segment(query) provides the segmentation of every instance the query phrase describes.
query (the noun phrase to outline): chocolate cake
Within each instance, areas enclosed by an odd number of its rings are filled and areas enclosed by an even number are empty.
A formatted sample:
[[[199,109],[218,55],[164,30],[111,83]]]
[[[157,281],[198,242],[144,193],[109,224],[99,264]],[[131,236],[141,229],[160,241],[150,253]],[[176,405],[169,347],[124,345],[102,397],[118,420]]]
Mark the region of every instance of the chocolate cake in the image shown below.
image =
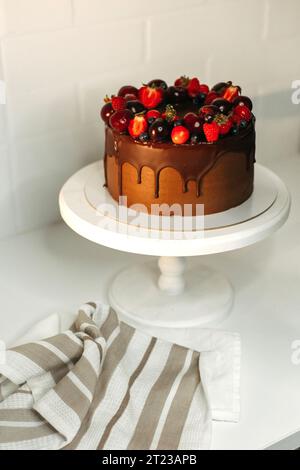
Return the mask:
[[[252,102],[248,97],[242,96],[240,87],[233,86],[231,82],[220,82],[211,89],[201,84],[197,78],[191,79],[181,77],[169,88],[163,80],[153,80],[139,90],[131,86],[122,87],[117,96],[107,99],[101,114],[106,124],[104,165],[107,190],[117,202],[121,196],[127,196],[127,205],[138,210],[153,212],[153,206],[161,205],[161,213],[167,212],[176,204],[184,211],[185,205],[189,204],[193,214],[196,214],[197,204],[204,204],[204,214],[210,214],[220,212],[239,205],[248,199],[253,191],[255,154],[255,119],[252,113]]]

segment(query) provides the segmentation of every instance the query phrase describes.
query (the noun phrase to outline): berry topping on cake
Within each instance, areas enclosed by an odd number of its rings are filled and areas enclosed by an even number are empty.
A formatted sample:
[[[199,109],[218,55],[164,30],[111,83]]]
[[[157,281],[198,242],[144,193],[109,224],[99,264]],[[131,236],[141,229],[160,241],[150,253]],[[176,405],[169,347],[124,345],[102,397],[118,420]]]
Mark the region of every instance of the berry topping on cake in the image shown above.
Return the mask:
[[[184,75],[174,81],[176,82],[174,83],[175,87],[181,87],[185,88],[189,85],[190,81],[189,77],[188,77]]]
[[[209,105],[210,104],[216,99],[219,97],[219,94],[214,91],[210,91],[207,95],[205,99],[205,104]]]
[[[232,110],[233,106],[234,105],[230,102],[222,98],[216,98],[212,103],[212,105],[216,106],[222,114],[227,114]]]
[[[203,129],[207,142],[208,142],[212,143],[217,141],[219,137],[220,131],[218,124],[214,121],[210,123],[206,123],[203,125]]]
[[[231,85],[224,91],[223,95],[222,95],[225,100],[232,101],[237,97],[239,96],[241,92],[241,88],[239,86],[235,86]]]
[[[197,114],[190,112],[191,113],[187,113],[184,117],[184,124],[187,129],[192,133],[201,133],[202,129],[202,119]]]
[[[172,142],[175,144],[184,144],[189,140],[190,134],[189,130],[186,127],[182,126],[177,126],[173,128],[171,135]]]
[[[219,132],[221,136],[225,135],[229,133],[233,125],[233,122],[232,118],[227,116],[223,114],[220,114],[215,117],[214,122],[216,122],[217,123],[219,127]]]
[[[220,112],[218,107],[213,105],[206,105],[201,108],[200,109],[200,115],[204,120],[206,122],[212,122],[215,116]]]
[[[167,95],[167,99],[169,102],[173,104],[177,104],[185,102],[187,98],[187,91],[184,87],[172,86],[168,88]]]
[[[175,121],[177,117],[177,114],[175,109],[172,105],[168,104],[166,107],[165,111],[162,115],[162,118],[166,120],[166,121],[170,123]]]
[[[143,115],[137,115],[130,121],[128,129],[130,136],[136,139],[136,138],[140,137],[140,135],[145,133],[147,131],[148,127],[148,123],[146,117]]]
[[[243,119],[248,122],[249,121],[251,120],[252,116],[252,114],[248,107],[244,105],[238,105],[234,110],[234,114],[239,116],[242,120]]]
[[[111,102],[107,102],[102,108],[101,113],[101,117],[104,122],[108,125],[109,124],[109,120],[112,115],[113,113],[114,115],[114,110]]]
[[[253,105],[251,99],[246,96],[241,95],[241,87],[234,85],[231,81],[218,83],[210,89],[208,85],[200,83],[197,77],[190,78],[183,76],[175,80],[175,84],[169,87],[163,79],[153,79],[139,89],[129,85],[120,88],[118,95],[106,96],[104,105],[101,111],[101,116],[106,125],[111,127],[117,133],[127,134],[134,139],[149,145],[152,143],[171,142],[178,144],[190,143],[192,145],[209,142],[215,142],[219,139],[225,139],[229,135],[236,135],[245,131],[250,125],[254,126]]]
[[[149,135],[152,142],[161,142],[166,141],[169,137],[169,128],[168,123],[164,120],[160,118],[159,118],[154,121],[154,123],[150,126],[149,131]]]
[[[199,91],[200,94],[205,94],[206,96],[209,92],[209,88],[208,85],[204,84],[200,84]]]
[[[129,86],[124,86],[119,90],[118,95],[119,96],[124,97],[129,94],[132,95],[134,95],[137,99],[138,95],[138,89],[136,87],[128,85]]]
[[[251,112],[253,108],[253,104],[250,98],[246,96],[239,96],[235,98],[232,103],[233,107],[235,107],[239,105],[243,106],[247,106]]]
[[[139,99],[145,107],[145,108],[150,109],[155,108],[161,104],[163,100],[164,96],[164,92],[162,88],[158,87],[146,85],[139,89]]]
[[[187,91],[189,96],[193,98],[197,96],[200,92],[200,83],[198,79],[196,78],[192,78],[189,83],[187,87]]]
[[[157,110],[154,109],[152,110],[147,111],[146,116],[147,120],[152,119],[157,119],[161,117],[161,113]]]
[[[114,130],[120,133],[124,133],[127,132],[129,125],[130,122],[133,117],[133,116],[132,112],[126,109],[124,110],[117,111],[109,118],[109,123],[113,130]]]
[[[138,100],[136,98],[135,100],[129,101],[127,102],[126,107],[128,109],[134,114],[137,114],[143,112],[145,109],[144,105]]]
[[[124,98],[120,96],[113,96],[112,99],[112,106],[115,111],[117,111],[122,110],[126,108],[126,102],[125,98]]]
[[[155,80],[151,80],[148,84],[149,87],[154,88],[163,88],[161,89],[166,90],[168,89],[168,85],[167,84],[164,80],[158,79],[153,79]]]

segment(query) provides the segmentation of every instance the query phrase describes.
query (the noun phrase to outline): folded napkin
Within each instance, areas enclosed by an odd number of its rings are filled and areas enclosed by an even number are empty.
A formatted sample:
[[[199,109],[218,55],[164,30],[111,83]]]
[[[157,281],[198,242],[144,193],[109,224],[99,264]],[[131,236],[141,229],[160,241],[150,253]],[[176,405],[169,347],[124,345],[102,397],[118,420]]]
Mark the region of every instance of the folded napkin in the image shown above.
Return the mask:
[[[43,325],[53,334],[55,328],[59,328],[59,317],[55,315],[40,323],[24,339],[28,343],[8,350],[5,363],[0,365],[0,449],[77,449],[140,450],[209,449],[211,442],[212,419],[237,421],[239,414],[239,389],[240,343],[238,335],[212,330],[203,330],[203,334],[199,335],[199,349],[195,351],[148,335],[120,321],[114,311],[103,305],[90,303],[81,308],[75,321],[69,330],[43,340]]]

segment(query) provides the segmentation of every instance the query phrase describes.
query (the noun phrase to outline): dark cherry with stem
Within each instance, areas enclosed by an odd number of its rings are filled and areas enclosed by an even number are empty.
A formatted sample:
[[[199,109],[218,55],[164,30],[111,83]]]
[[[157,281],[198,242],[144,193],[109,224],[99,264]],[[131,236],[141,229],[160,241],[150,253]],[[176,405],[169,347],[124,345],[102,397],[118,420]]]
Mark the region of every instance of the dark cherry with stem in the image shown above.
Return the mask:
[[[101,117],[104,122],[108,125],[109,124],[109,120],[110,118],[114,113],[115,112],[112,106],[112,104],[111,102],[107,102],[102,108],[101,113]]]

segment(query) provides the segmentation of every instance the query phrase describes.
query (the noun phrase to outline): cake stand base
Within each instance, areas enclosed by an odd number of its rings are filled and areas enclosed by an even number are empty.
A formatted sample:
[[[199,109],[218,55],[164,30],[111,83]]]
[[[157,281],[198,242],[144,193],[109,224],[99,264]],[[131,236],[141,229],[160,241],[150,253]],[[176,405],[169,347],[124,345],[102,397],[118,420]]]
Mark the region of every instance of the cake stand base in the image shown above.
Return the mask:
[[[184,328],[197,327],[224,320],[230,312],[233,302],[233,290],[231,285],[224,275],[208,267],[202,265],[185,270],[185,258],[161,257],[158,264],[154,262],[132,266],[121,271],[114,280],[110,288],[109,295],[110,304],[117,312],[123,320],[139,325],[172,328]]]

